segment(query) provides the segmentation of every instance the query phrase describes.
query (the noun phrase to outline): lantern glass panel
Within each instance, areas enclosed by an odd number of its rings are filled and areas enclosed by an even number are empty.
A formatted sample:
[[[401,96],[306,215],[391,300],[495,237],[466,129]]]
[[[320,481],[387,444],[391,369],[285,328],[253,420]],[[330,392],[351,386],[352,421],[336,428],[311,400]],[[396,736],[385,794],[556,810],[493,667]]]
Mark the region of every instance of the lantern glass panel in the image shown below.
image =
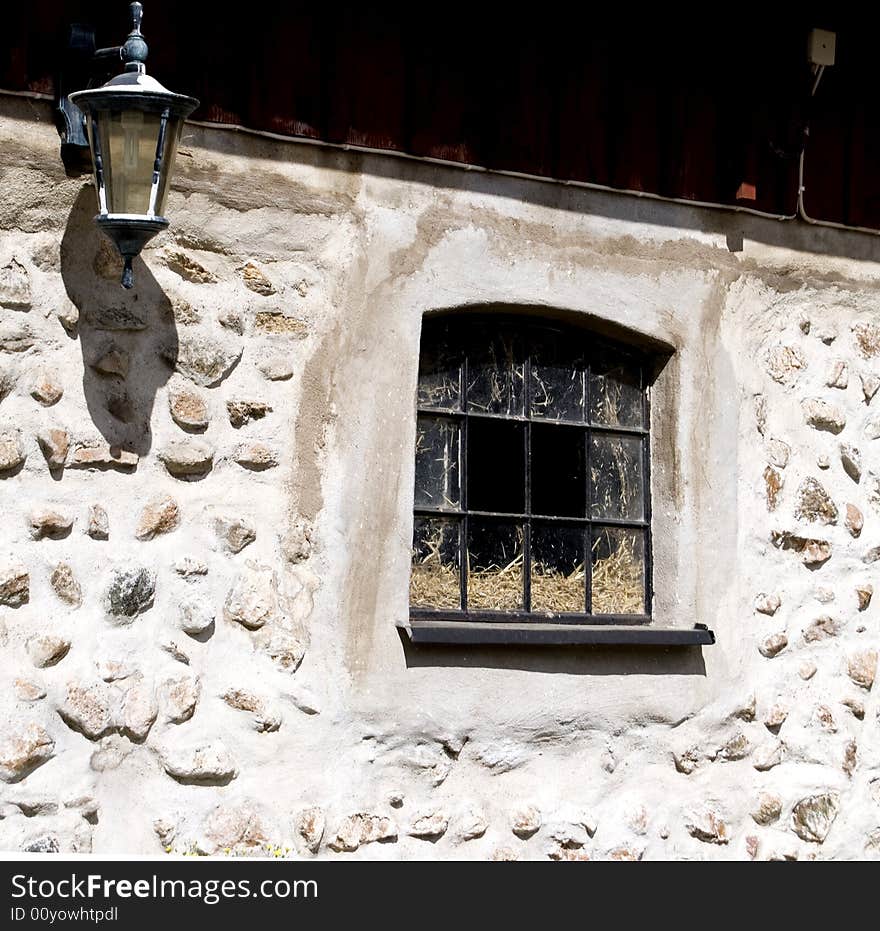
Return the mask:
[[[161,122],[161,113],[135,109],[99,111],[96,116],[102,158],[107,209],[110,214],[150,215],[150,199],[154,166]],[[167,182],[175,154],[182,120],[170,117],[166,130],[159,184],[154,214],[162,217],[167,191]]]

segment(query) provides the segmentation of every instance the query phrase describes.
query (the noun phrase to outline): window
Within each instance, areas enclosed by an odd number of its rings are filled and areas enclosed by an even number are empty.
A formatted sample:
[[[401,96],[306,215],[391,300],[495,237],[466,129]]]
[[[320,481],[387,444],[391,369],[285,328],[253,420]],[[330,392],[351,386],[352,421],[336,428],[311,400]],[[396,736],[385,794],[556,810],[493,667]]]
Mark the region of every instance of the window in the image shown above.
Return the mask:
[[[650,624],[651,570],[648,378],[650,360],[642,353],[607,340],[581,328],[533,318],[463,314],[424,320],[418,384],[414,527],[410,587],[410,627],[495,626],[496,640],[506,640],[503,631]]]

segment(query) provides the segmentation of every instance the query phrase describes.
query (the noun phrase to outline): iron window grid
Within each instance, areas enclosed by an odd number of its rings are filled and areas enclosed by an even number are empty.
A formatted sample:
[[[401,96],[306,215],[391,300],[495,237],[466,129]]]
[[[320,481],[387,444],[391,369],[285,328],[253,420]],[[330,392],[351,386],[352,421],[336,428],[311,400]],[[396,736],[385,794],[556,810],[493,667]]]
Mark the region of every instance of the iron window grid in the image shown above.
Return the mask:
[[[472,322],[519,326],[523,339],[524,415],[469,410],[468,401],[468,346],[461,346],[459,364],[459,409],[417,405],[417,418],[450,419],[459,423],[459,472],[460,508],[414,506],[415,518],[447,519],[458,522],[458,555],[460,609],[410,606],[410,619],[416,622],[452,622],[481,624],[578,625],[615,625],[640,626],[651,624],[650,606],[653,600],[650,477],[650,403],[646,377],[648,361],[639,351],[584,333],[592,346],[583,353],[584,417],[582,423],[533,415],[531,370],[534,348],[530,337],[533,330],[550,331],[553,325],[475,317]],[[469,510],[468,505],[468,421],[480,419],[524,423],[524,445],[525,513]],[[471,517],[514,521],[523,527],[523,609],[474,611],[468,610],[468,524]],[[532,514],[531,462],[532,424],[582,430],[584,438],[585,517]],[[533,611],[531,603],[531,542],[533,522],[583,528],[585,591],[585,609],[584,613]],[[595,529],[635,529],[643,534],[644,614],[592,613],[592,547]],[[640,437],[641,442],[643,517],[639,519],[592,518],[591,471],[591,442],[593,435]],[[598,424],[591,421],[591,368],[603,351],[623,360],[629,373],[638,374],[642,427]]]

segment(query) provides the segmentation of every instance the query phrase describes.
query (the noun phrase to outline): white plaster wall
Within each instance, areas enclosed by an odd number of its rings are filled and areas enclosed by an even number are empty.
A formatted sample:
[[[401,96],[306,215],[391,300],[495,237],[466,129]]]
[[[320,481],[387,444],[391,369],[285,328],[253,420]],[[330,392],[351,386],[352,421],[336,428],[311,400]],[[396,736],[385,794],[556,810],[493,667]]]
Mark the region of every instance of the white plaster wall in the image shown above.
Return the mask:
[[[876,574],[871,548],[880,544],[876,413],[870,378],[880,376],[880,333],[873,331],[880,243],[868,237],[215,131],[188,127],[168,208],[173,227],[146,250],[130,295],[116,284],[117,265],[91,225],[93,193],[87,182],[64,178],[47,106],[3,97],[0,113],[0,429],[24,458],[0,476],[0,581],[11,579],[0,613],[0,817],[0,848],[119,852],[220,853],[382,858],[702,858],[875,856],[880,842],[875,603],[858,608]],[[701,650],[412,648],[396,627],[407,618],[418,343],[423,313],[480,304],[546,308],[622,326],[675,350],[651,397],[656,623],[713,627],[718,643]],[[126,624],[107,613],[106,596],[116,571],[135,567],[156,575],[153,603]],[[188,376],[208,412],[205,430],[188,434],[171,417],[170,392]],[[256,533],[239,553],[229,552],[213,524],[218,512]],[[48,429],[67,431],[66,467],[50,470],[37,438]],[[68,565],[83,594],[80,606],[63,602],[50,582],[57,565]],[[834,406],[838,433],[809,425],[802,403],[814,397]],[[815,478],[838,511],[799,508],[799,488]],[[166,520],[152,539],[137,539],[143,509],[162,498]],[[195,637],[180,627],[185,602],[215,622]],[[92,504],[108,513],[109,540],[86,534]],[[127,355],[126,377],[97,372],[110,349]],[[240,466],[241,446],[278,462],[260,470]],[[807,567],[798,549],[829,543],[830,559]],[[62,524],[58,538],[33,539],[31,520]],[[44,376],[64,394],[44,404],[31,391]],[[243,403],[257,417],[235,428],[226,405]],[[862,474],[843,468],[841,443],[858,450]],[[76,450],[91,443],[106,461],[83,468]],[[846,527],[848,502],[864,517],[858,537]],[[124,315],[140,317],[143,329],[106,329]],[[760,595],[779,595],[773,615],[755,610]],[[206,574],[179,574],[183,557],[202,564]],[[123,470],[110,447],[138,455]],[[770,510],[767,485],[782,485]]]

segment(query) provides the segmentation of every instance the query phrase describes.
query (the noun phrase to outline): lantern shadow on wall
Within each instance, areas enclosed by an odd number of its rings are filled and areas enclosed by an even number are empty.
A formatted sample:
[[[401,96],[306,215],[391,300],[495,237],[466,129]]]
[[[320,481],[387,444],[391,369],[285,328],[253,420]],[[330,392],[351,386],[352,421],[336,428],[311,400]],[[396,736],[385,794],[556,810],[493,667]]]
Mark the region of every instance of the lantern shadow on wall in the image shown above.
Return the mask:
[[[88,184],[79,193],[69,216],[60,249],[61,273],[67,294],[79,311],[78,335],[83,358],[83,389],[91,419],[110,447],[145,455],[151,447],[150,425],[156,393],[169,379],[178,353],[178,336],[171,302],[145,264],[138,259],[136,287],[124,291],[117,285],[122,262],[93,221],[95,191]]]

